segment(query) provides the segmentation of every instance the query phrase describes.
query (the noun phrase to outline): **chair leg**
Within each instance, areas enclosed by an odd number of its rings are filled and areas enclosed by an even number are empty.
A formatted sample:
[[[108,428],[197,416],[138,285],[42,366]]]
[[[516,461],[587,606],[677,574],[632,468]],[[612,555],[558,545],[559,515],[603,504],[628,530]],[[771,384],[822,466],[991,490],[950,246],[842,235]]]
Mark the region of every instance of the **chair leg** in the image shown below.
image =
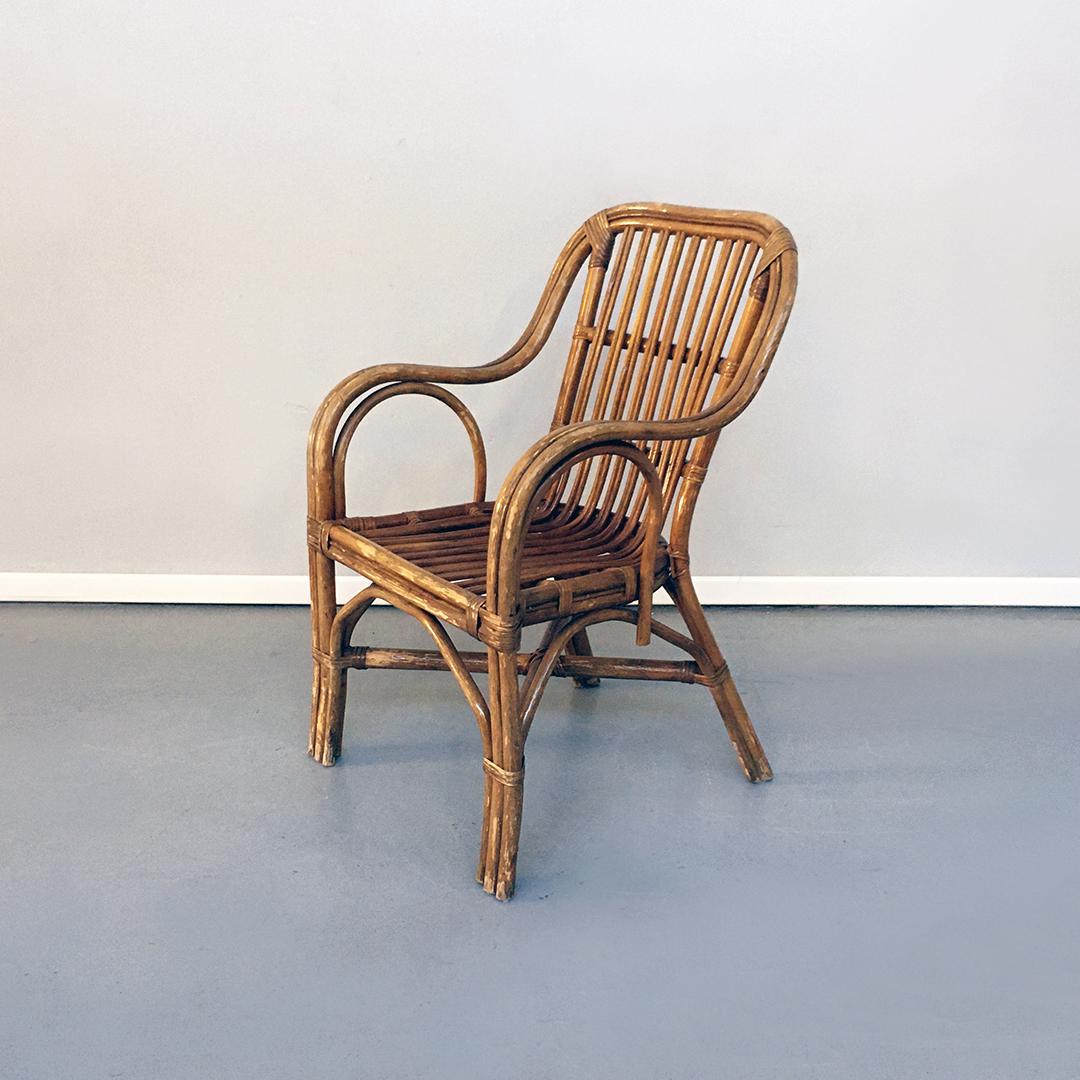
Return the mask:
[[[488,648],[489,686],[488,703],[491,716],[492,758],[484,760],[484,798],[481,846],[477,876],[485,891],[494,894],[498,900],[508,900],[514,892],[523,800],[524,765],[516,653]]]
[[[313,723],[317,731],[322,733],[316,748],[308,751],[323,766],[333,766],[341,755],[342,738],[347,686],[347,670],[327,664],[316,664],[315,682],[319,685],[320,701],[316,707]]]
[[[346,670],[331,663],[331,629],[336,611],[336,584],[333,561],[314,551],[309,551],[309,571],[311,590],[313,665],[312,707],[309,734],[308,754],[325,766],[333,765],[340,753],[345,702]]]
[[[686,624],[695,643],[701,650],[708,666],[705,672],[711,679],[709,686],[743,770],[749,780],[754,783],[772,780],[773,774],[763,748],[736,688],[734,681],[710,628],[688,573],[684,573],[673,580],[667,588]]]
[[[566,655],[592,657],[593,653],[586,628],[573,635],[566,648]],[[590,676],[573,676],[573,684],[580,688],[594,688],[599,686],[601,681],[598,677]]]

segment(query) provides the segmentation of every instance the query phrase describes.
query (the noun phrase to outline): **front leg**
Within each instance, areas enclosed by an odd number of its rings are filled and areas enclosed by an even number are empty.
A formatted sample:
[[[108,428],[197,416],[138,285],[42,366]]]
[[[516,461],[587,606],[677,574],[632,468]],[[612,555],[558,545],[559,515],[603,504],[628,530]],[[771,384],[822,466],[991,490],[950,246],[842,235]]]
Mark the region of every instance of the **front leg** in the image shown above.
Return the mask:
[[[492,893],[500,900],[508,900],[514,892],[523,800],[524,764],[516,651],[503,651],[489,646],[488,653],[489,687],[489,706],[491,717],[492,747],[491,757],[484,759],[484,816],[477,878],[486,892]]]
[[[308,750],[309,755],[325,766],[333,765],[340,752],[345,696],[346,669],[331,663],[333,627],[336,610],[336,579],[333,561],[312,546],[309,550],[309,571],[311,594],[313,673],[312,702]]]

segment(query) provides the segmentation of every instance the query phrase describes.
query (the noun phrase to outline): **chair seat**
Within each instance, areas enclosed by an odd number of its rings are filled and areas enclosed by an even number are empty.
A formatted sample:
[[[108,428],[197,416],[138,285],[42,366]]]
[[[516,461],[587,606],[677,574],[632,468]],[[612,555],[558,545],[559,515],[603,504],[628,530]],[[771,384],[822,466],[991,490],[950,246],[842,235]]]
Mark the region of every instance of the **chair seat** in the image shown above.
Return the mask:
[[[559,503],[531,524],[524,543],[521,576],[523,621],[533,623],[615,602],[631,602],[638,597],[641,546],[645,533],[639,523]],[[391,556],[388,566],[392,573],[394,557],[444,580],[471,595],[473,605],[482,608],[487,582],[488,542],[494,502],[473,502],[380,516],[343,518],[331,524],[331,536],[342,542],[344,532],[375,545]],[[668,575],[667,543],[661,539],[654,568],[653,590],[662,586]],[[363,558],[352,567],[378,584],[381,566]],[[354,563],[343,552],[335,557],[348,565]]]

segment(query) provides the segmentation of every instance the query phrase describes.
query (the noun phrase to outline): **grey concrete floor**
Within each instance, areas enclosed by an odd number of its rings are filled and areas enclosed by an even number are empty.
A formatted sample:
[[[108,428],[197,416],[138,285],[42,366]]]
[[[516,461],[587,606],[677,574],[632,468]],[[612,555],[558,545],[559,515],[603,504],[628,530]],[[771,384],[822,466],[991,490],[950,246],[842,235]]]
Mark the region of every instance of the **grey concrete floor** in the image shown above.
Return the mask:
[[[325,771],[303,755],[308,706],[307,613],[302,609],[7,606],[0,611],[0,1074],[5,1080],[85,1078],[650,1078],[1077,1078],[1080,1074],[1080,612],[720,610],[711,615],[778,775],[755,788],[744,781],[704,689],[610,682],[592,691],[553,681],[531,736],[518,896],[501,906],[473,885],[481,783],[476,726],[446,674],[353,673],[343,760]],[[383,609],[365,619],[357,640],[427,646],[421,628]],[[632,652],[632,632],[620,626],[594,635],[607,652]]]

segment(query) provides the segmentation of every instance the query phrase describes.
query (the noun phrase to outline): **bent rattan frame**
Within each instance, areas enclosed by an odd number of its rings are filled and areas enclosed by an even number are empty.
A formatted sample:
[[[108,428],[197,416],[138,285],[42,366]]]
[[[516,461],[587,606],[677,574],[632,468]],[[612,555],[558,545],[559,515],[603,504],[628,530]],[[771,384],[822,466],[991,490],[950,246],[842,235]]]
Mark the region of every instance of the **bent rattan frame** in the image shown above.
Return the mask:
[[[507,900],[514,890],[522,808],[525,742],[548,680],[554,675],[593,687],[603,678],[685,682],[708,687],[748,779],[769,780],[772,772],[694,591],[689,568],[689,534],[696,501],[720,431],[744,409],[761,385],[786,324],[796,289],[797,257],[791,234],[777,220],[760,213],[706,210],[659,204],[627,204],[596,214],[574,233],[559,256],[528,327],[513,348],[493,362],[473,368],[386,363],[351,374],[333,389],[314,416],[308,448],[308,531],[314,670],[309,753],[323,765],[333,765],[340,750],[349,669],[450,671],[460,686],[480,728],[483,774],[483,820],[477,879],[487,892]],[[463,423],[474,457],[473,496],[468,503],[366,518],[347,515],[345,463],[358,424],[381,402],[405,394],[426,395],[448,406]],[[521,455],[493,501],[487,501],[485,444],[471,411],[445,386],[490,383],[515,375],[540,354],[585,263],[578,315],[550,431]],[[421,622],[434,639],[435,650],[353,647],[351,632],[375,599],[383,599]],[[609,620],[634,624],[638,646],[654,635],[686,652],[687,661],[593,656],[587,628]],[[336,600],[335,561],[365,576],[372,584],[339,608]],[[652,594],[666,589],[688,627],[685,634],[653,619]],[[444,626],[455,626],[484,645],[484,650],[460,651]],[[523,626],[546,623],[538,648],[520,652]],[[472,676],[488,674],[486,698]]]

